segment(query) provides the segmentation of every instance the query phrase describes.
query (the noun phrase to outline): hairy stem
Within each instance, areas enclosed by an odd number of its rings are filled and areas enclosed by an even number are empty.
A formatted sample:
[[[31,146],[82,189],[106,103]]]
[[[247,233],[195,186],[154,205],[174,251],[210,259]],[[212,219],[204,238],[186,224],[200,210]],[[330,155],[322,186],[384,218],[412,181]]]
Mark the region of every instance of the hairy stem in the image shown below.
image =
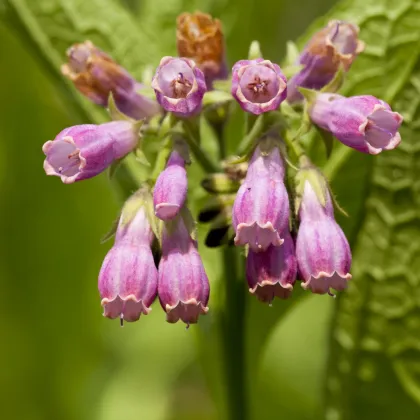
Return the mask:
[[[227,418],[230,420],[247,420],[248,416],[248,409],[247,404],[248,400],[247,379],[245,361],[245,294],[246,288],[243,281],[243,262],[237,248],[226,246],[223,255],[225,271],[225,309],[221,321],[222,340],[223,346],[225,382],[227,389]]]

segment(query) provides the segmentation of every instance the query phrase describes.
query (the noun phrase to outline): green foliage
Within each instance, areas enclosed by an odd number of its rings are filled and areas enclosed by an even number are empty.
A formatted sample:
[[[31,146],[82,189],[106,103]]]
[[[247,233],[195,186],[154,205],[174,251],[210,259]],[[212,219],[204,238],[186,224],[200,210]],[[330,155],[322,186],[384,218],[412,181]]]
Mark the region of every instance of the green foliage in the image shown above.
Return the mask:
[[[21,353],[14,355],[24,367],[6,370],[5,379],[16,390],[24,373],[37,378],[37,387],[23,389],[29,409],[20,406],[18,397],[12,400],[19,418],[32,419],[44,418],[157,419],[219,418],[205,388],[223,412],[232,388],[243,386],[249,391],[251,418],[325,419],[418,419],[420,410],[420,149],[416,143],[420,128],[420,5],[418,0],[344,0],[308,30],[300,45],[330,18],[346,19],[358,24],[367,50],[356,60],[341,92],[350,95],[370,93],[386,100],[405,117],[400,149],[371,158],[336,144],[324,168],[339,202],[352,217],[338,217],[352,243],[354,254],[353,280],[348,292],[340,295],[336,302],[322,297],[306,297],[298,290],[293,299],[266,308],[247,295],[234,305],[223,296],[222,282],[233,280],[232,288],[242,294],[246,287],[223,270],[220,252],[201,247],[212,287],[211,311],[219,315],[204,318],[196,338],[202,369],[195,364],[193,335],[178,326],[166,325],[158,308],[139,326],[127,326],[122,330],[105,321],[105,339],[99,337],[97,293],[92,286],[104,249],[94,248],[117,212],[101,179],[69,189],[40,177],[40,147],[42,141],[71,123],[104,121],[105,113],[80,96],[59,74],[67,46],[90,38],[140,79],[147,64],[156,65],[162,55],[174,54],[174,20],[180,11],[200,9],[217,14],[225,23],[229,57],[236,59],[246,55],[250,40],[260,39],[263,51],[276,60],[285,49],[285,35],[294,36],[331,1],[243,1],[129,0],[2,0],[0,14],[43,65],[46,73],[28,77],[21,67],[15,76],[21,104],[10,86],[6,91],[16,116],[24,113],[26,123],[38,132],[25,131],[24,125],[10,126],[3,111],[0,127],[2,165],[12,172],[7,184],[5,172],[0,172],[0,185],[5,196],[1,214],[15,223],[2,224],[11,243],[3,249],[1,268],[3,277],[19,280],[7,288],[7,296],[22,298],[21,306],[29,308],[12,319],[15,332],[23,331],[25,321],[35,332],[19,337],[5,335]],[[234,338],[238,348],[223,347],[223,341],[236,324],[230,310],[241,317],[245,312],[245,339],[238,323]],[[31,204],[38,221],[14,218],[14,207],[27,207]],[[224,356],[245,358],[246,373],[224,365]],[[47,254],[51,257],[38,270],[38,278],[23,283],[31,292],[22,297],[21,279],[29,277]],[[202,173],[193,168],[193,201],[203,198],[204,192],[197,186]],[[235,120],[227,131],[230,146],[242,135]],[[326,153],[319,137],[311,139],[313,155]],[[45,74],[67,98],[64,103],[57,100]],[[321,409],[324,371],[327,363],[325,413]],[[31,136],[31,143],[24,153],[10,142],[22,142]],[[70,271],[73,262],[88,274],[72,279],[79,271]],[[7,314],[16,313],[16,302],[5,302]],[[221,381],[226,368],[232,374],[229,384]],[[38,340],[52,341],[45,354]],[[25,348],[31,348],[34,356],[25,361]],[[37,189],[27,182],[36,173]],[[56,204],[61,202],[71,207],[68,213]],[[21,264],[21,254],[28,254],[27,265]],[[55,295],[56,282],[61,282],[60,295]],[[245,341],[246,354],[241,354],[241,339]],[[327,352],[327,332],[330,328],[330,348]],[[316,3],[319,10],[302,7]],[[30,103],[27,92],[39,101]],[[13,46],[4,49],[7,55],[12,54]],[[2,77],[12,78],[11,68]],[[33,86],[41,79],[40,92]],[[44,115],[33,113],[39,106]],[[58,230],[66,239],[57,240]],[[47,130],[39,120],[50,124]],[[200,238],[207,232],[200,227]],[[38,104],[45,95],[49,100]],[[67,377],[62,383],[58,375]]]
[[[375,158],[362,158],[348,148],[338,146],[326,166],[326,172],[334,178],[333,189],[341,203],[349,212],[353,220],[343,223],[352,239],[354,255],[353,280],[348,292],[339,296],[331,330],[331,354],[326,382],[327,393],[325,414],[327,419],[372,419],[372,413],[381,418],[392,419],[396,418],[415,419],[420,416],[420,343],[419,338],[420,318],[419,314],[420,302],[417,297],[420,293],[420,244],[418,239],[420,231],[420,190],[418,181],[420,174],[418,138],[420,112],[419,108],[420,42],[420,2],[413,0],[398,1],[357,0],[341,2],[328,16],[356,22],[361,28],[360,38],[366,42],[366,51],[355,61],[343,90],[347,95],[370,94],[380,97],[387,101],[405,117],[405,124],[401,131],[403,141],[400,148],[391,153],[385,153]],[[317,26],[328,21],[324,18]]]

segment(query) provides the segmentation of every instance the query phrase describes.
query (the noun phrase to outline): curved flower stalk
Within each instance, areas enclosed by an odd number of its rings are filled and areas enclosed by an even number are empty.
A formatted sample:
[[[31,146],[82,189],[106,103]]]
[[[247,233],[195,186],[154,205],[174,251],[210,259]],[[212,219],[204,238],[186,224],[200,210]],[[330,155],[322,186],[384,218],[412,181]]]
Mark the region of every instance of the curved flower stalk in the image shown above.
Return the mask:
[[[146,315],[151,311],[150,307],[157,295],[158,275],[151,250],[151,246],[154,236],[150,224],[145,206],[145,200],[151,199],[136,193],[127,203],[124,208],[117,229],[115,243],[105,258],[99,276],[99,291],[102,300],[101,304],[104,308],[104,316],[112,319],[117,318],[128,321],[135,321],[139,319],[142,313]]]
[[[188,325],[197,322],[199,315],[205,314],[209,311],[207,305],[209,298],[209,282],[200,256],[197,247],[196,241],[192,239],[182,217],[179,217],[169,224],[165,224],[162,236],[162,258],[159,265],[159,270],[158,291],[160,303],[167,314],[167,322],[174,323],[180,319]]]
[[[226,64],[225,53],[225,45],[221,22],[207,14],[199,12],[193,13],[182,13],[177,19],[177,29],[176,33],[177,39],[177,48],[179,56],[193,59],[203,73],[204,74],[208,90],[212,89],[213,81],[219,79],[225,79],[228,73]]]
[[[327,85],[333,78],[341,66],[346,73],[350,68],[354,60],[364,49],[364,43],[358,39],[359,28],[355,25],[347,22],[337,20],[333,20],[324,28],[314,35],[304,49],[300,56],[297,64],[303,66],[303,69],[290,79],[288,86],[288,94],[287,98],[290,103],[303,100],[302,94],[298,91],[298,87],[301,87],[318,90]]]
[[[160,108],[156,101],[152,100],[141,94],[143,86],[134,79],[130,74],[90,41],[86,41],[83,43],[75,44],[67,50],[68,63],[64,64],[61,69],[64,76],[70,79],[81,93],[95,103],[104,107],[108,106],[109,97],[111,92],[117,107],[121,112],[134,119],[138,120],[152,117],[160,112]]]
[[[321,93],[316,95],[316,99],[310,107],[309,113],[313,122],[322,128],[329,131],[342,143],[359,151],[375,155],[385,150],[391,150],[398,146],[401,141],[401,137],[398,131],[401,124],[404,118],[397,112],[393,112],[387,103],[370,95],[356,96],[347,98],[336,94]]]
[[[287,81],[279,66],[268,60],[259,58],[254,60],[243,60],[239,61],[233,66],[232,73],[232,84],[231,93],[244,111],[257,115],[269,111],[277,110],[280,104],[287,96]]]
[[[245,180],[238,192],[234,203],[232,215],[233,226],[236,232],[235,245],[247,245],[255,252],[264,251],[271,245],[280,246],[284,240],[281,235],[289,225],[289,201],[287,192],[284,182],[284,165],[278,147],[274,147],[267,153],[263,153],[260,146],[257,146],[250,162]]]
[[[194,61],[186,58],[163,57],[152,81],[152,86],[155,91],[157,100],[166,111],[171,112],[181,117],[189,117],[196,114],[200,111],[203,97],[206,90],[206,84],[203,72],[197,66]]]
[[[68,184],[95,176],[102,172],[116,160],[122,158],[137,146],[139,138],[139,124],[127,121],[116,121],[98,125],[88,124],[70,127],[60,132],[53,141],[47,141],[43,146],[43,151],[46,157],[44,164],[44,169],[47,175],[59,176],[64,184]]]
[[[249,251],[246,264],[246,275],[250,293],[254,294],[260,300],[270,304],[275,297],[283,299],[287,298],[291,295],[296,278],[297,270],[297,265],[293,240],[289,232],[285,231],[282,235],[284,239],[283,245],[279,246],[270,245],[265,252],[254,252],[251,248]]]
[[[345,289],[351,276],[349,272],[351,264],[351,251],[346,237],[334,218],[334,209],[328,188],[322,177],[314,172],[312,179],[304,179],[301,185],[302,197],[298,212],[300,223],[296,244],[296,254],[299,271],[303,279],[302,287],[315,293],[322,294],[329,293],[330,288],[340,291]]]

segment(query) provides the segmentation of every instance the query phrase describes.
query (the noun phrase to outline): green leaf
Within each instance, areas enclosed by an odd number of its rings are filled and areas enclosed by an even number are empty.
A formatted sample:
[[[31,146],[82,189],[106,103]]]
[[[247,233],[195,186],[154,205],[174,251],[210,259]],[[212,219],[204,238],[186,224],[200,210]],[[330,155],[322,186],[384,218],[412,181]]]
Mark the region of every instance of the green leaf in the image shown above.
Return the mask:
[[[420,127],[417,122],[420,115],[420,28],[417,23],[420,19],[420,5],[418,1],[406,0],[397,2],[372,0],[342,1],[324,18],[314,24],[308,35],[334,17],[353,22],[361,26],[360,38],[366,42],[366,50],[355,62],[347,76],[342,92],[347,95],[372,94],[385,100],[406,118],[401,131],[403,142],[397,150],[383,153],[377,157],[363,156],[341,145],[337,146],[325,167],[326,174],[333,179],[332,187],[339,201],[350,212],[350,221],[337,216],[351,241],[354,255],[353,276],[348,292],[339,296],[331,330],[331,350],[326,387],[327,391],[325,417],[333,419],[366,419],[376,417],[386,419],[417,419],[420,411],[420,378],[418,374],[420,359],[419,317],[420,295],[419,254],[420,214],[419,210],[420,192],[418,181],[420,174],[418,138]]]

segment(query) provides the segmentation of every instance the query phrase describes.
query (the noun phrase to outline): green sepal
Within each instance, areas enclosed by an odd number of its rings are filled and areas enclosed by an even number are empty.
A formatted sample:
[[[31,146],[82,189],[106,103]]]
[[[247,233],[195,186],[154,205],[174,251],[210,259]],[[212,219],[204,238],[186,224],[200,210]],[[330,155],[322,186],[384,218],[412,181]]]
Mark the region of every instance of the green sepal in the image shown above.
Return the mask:
[[[299,92],[302,94],[309,104],[310,105],[314,102],[318,93],[319,92],[315,90],[302,87],[298,87]]]
[[[288,41],[286,44],[286,51],[285,66],[283,67],[293,66],[295,65],[299,58],[300,54],[299,50],[296,44],[292,41]]]
[[[151,99],[156,101],[156,94],[154,90],[149,86],[146,86],[144,85],[135,92],[146,98]]]
[[[153,78],[154,72],[154,67],[150,65],[146,65],[143,70],[141,79],[143,84],[146,86],[150,86]],[[144,90],[142,89],[138,92],[142,92]]]
[[[223,173],[212,173],[202,180],[201,185],[207,192],[214,194],[223,194],[236,193],[240,186],[240,181],[232,180],[227,174]]]
[[[323,207],[325,207],[327,202],[327,195],[330,191],[328,183],[324,175],[315,167],[309,164],[301,168],[296,175],[295,181],[296,185],[295,192],[296,192],[295,205],[295,209],[296,215],[298,214],[302,199],[306,182],[310,183],[316,195],[318,200]]]
[[[100,243],[102,244],[106,242],[115,236],[119,223],[120,218],[121,216],[121,212],[116,219],[113,222],[111,227],[105,235],[101,238]]]
[[[148,220],[151,228],[155,236],[158,240],[160,242],[161,233],[160,220],[156,218],[154,212],[153,199],[150,188],[145,182],[139,189],[126,200],[121,211],[119,223],[123,226],[131,222],[141,208],[144,207],[146,214]]]
[[[291,78],[302,70],[305,66],[303,65],[288,65],[290,66],[282,67],[282,69],[283,73],[287,79],[289,79]]]
[[[121,163],[124,158],[120,158],[113,161],[111,165],[109,166],[108,171],[108,177],[111,181],[114,176],[117,170]]]
[[[264,57],[263,56],[261,49],[260,44],[258,41],[254,40],[255,41],[252,41],[249,48],[248,57],[249,60],[254,60],[260,58]]]
[[[126,225],[126,224],[131,222],[141,207],[146,205],[148,201],[152,203],[152,198],[149,190],[146,186],[142,186],[142,187],[128,198],[124,204],[121,213],[120,222],[122,226]]]
[[[113,121],[133,121],[132,119],[123,113],[117,108],[114,97],[112,91],[109,95],[108,100],[107,109],[110,116]]]
[[[345,73],[344,69],[342,65],[340,65],[332,80],[325,86],[319,91],[324,92],[329,92],[334,93],[338,91],[340,89],[344,82],[345,78]]]
[[[342,208],[337,199],[330,186],[328,184],[328,189],[334,208],[344,216],[349,218],[349,214]]]
[[[213,90],[205,93],[203,99],[203,107],[214,106],[220,105],[227,102],[232,101],[233,101],[233,98],[230,92],[226,92],[222,90]]]
[[[142,165],[147,167],[151,167],[151,165],[144,152],[140,148],[136,148],[134,152],[136,157],[136,161],[140,163]]]
[[[149,191],[149,196],[147,200],[145,200],[144,207],[145,205],[146,214],[148,218],[150,226],[159,245],[161,247],[161,243],[162,221],[155,216],[153,201],[153,197]]]
[[[168,134],[173,127],[175,126],[178,121],[177,122],[175,118],[172,113],[167,113],[163,119],[158,130],[157,134],[160,139],[164,139]]]
[[[230,164],[235,165],[241,164],[247,162],[248,162],[252,155],[254,149],[250,149],[250,150],[247,154],[241,155],[243,156],[232,157],[230,161]]]
[[[221,80],[217,80],[213,81],[213,88],[218,91],[222,91],[226,93],[230,93],[231,91],[231,79],[229,78],[230,79]]]

